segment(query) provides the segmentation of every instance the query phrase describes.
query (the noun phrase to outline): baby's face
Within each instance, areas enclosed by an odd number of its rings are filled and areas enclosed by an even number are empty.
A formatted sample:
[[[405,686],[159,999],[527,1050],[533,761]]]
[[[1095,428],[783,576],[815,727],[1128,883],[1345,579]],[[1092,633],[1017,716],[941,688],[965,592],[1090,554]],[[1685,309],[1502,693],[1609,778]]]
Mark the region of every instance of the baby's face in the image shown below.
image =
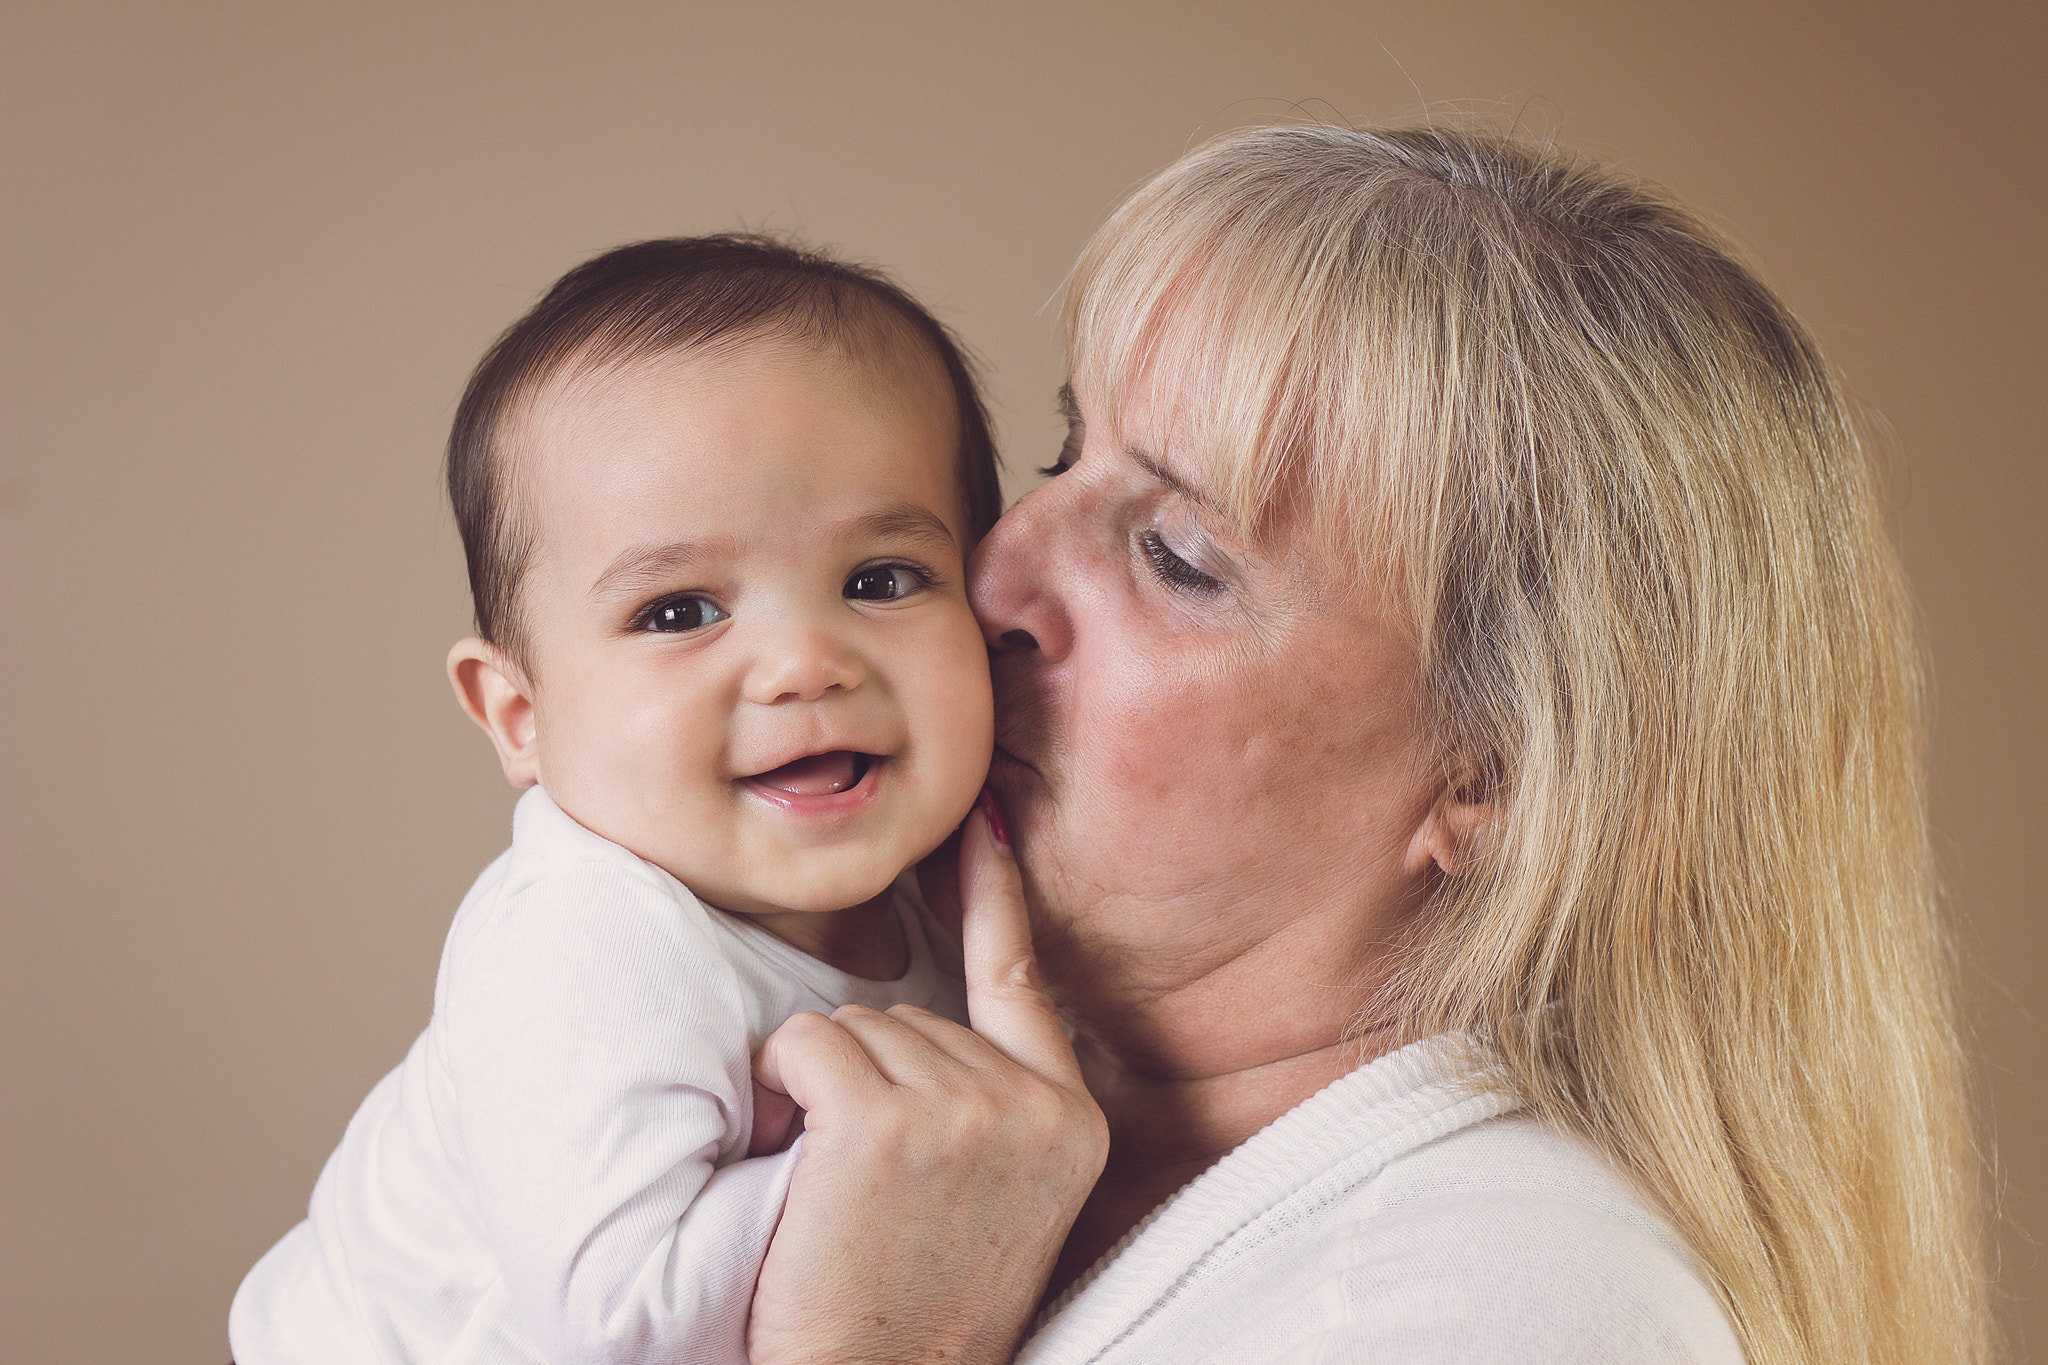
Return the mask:
[[[558,386],[538,399],[522,426],[516,493],[539,533],[523,592],[539,781],[577,821],[669,871],[710,904],[747,915],[842,909],[875,897],[965,817],[990,760],[992,712],[985,645],[967,602],[963,566],[971,535],[956,469],[957,429],[951,390],[934,363],[858,364],[834,352],[763,341],[723,352],[665,357]]]

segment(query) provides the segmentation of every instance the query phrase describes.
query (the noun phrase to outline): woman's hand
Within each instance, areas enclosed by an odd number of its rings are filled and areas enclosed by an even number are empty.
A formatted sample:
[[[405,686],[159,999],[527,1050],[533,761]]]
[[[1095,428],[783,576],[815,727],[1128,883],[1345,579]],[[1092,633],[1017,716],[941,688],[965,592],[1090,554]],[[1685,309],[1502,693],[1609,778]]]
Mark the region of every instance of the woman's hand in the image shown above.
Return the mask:
[[[821,1362],[1007,1362],[1039,1300],[1065,1236],[1107,1158],[1107,1131],[1048,998],[1038,984],[1018,869],[1007,847],[992,838],[986,806],[967,821],[961,856],[966,981],[973,1032],[914,1006],[879,1012],[858,1006],[794,1016],[771,1036],[756,1059],[757,1080],[804,1110],[805,1146],[753,1300],[748,1346],[755,1365]]]

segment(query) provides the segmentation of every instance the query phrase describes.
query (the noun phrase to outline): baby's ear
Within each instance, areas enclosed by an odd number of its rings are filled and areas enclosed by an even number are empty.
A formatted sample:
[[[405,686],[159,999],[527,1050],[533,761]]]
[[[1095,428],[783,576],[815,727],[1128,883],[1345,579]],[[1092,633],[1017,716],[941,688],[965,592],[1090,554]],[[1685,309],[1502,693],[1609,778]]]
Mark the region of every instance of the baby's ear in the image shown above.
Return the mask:
[[[531,686],[519,665],[502,650],[481,638],[471,637],[458,642],[447,656],[447,672],[459,705],[490,736],[508,781],[516,788],[533,787],[539,780],[536,726]]]

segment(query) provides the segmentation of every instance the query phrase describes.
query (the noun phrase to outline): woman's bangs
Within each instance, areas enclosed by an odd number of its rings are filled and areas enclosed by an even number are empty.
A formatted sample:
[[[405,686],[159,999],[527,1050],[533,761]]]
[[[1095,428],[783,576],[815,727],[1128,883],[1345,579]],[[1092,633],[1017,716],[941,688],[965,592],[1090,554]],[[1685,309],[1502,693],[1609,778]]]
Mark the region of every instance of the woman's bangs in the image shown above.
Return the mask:
[[[1238,524],[1230,529],[1252,547],[1271,547],[1279,526],[1304,506],[1295,490],[1321,480],[1316,468],[1330,463],[1324,453],[1341,437],[1326,367],[1315,363],[1317,319],[1302,311],[1299,275],[1235,247],[1230,230],[1195,232],[1169,202],[1159,204],[1151,222],[1112,223],[1102,236],[1115,238],[1107,250],[1090,249],[1075,272],[1068,312],[1071,371],[1116,440],[1118,415],[1138,392],[1169,407],[1157,414],[1176,455],[1218,494]],[[1326,539],[1321,524],[1292,527],[1291,540],[1307,529],[1318,543]]]

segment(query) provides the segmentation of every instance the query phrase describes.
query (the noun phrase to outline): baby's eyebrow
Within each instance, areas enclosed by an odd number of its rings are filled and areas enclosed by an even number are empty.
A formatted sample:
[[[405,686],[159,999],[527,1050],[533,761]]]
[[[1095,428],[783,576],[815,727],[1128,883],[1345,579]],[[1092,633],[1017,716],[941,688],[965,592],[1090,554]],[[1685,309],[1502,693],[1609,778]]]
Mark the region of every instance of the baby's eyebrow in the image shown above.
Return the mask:
[[[632,595],[642,589],[671,581],[677,573],[699,563],[720,559],[730,560],[738,555],[738,542],[730,537],[715,537],[701,540],[631,547],[621,553],[595,580],[591,589],[591,596]]]
[[[941,517],[928,508],[907,500],[901,501],[856,520],[850,528],[855,537],[863,539],[900,539],[927,544],[938,551],[957,548],[952,532]]]

